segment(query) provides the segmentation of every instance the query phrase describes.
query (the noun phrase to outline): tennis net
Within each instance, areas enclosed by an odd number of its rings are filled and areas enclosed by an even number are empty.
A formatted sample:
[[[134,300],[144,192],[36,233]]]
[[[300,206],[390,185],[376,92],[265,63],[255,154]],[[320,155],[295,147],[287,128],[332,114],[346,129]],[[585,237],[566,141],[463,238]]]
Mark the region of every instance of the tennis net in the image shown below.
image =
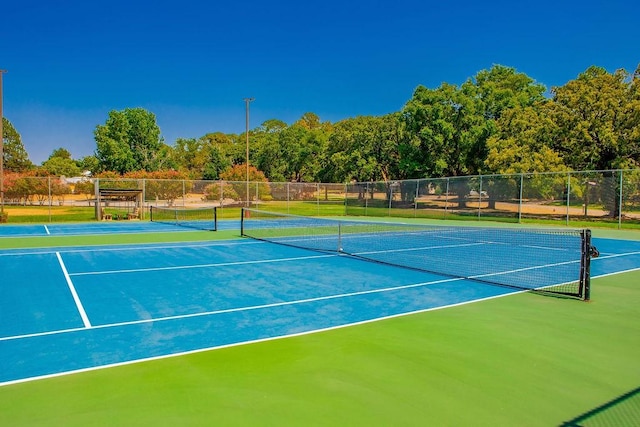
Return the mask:
[[[217,211],[216,207],[198,208],[168,208],[151,206],[150,211],[150,220],[153,222],[163,223],[202,230],[213,231],[217,231]]]
[[[379,263],[393,265],[455,278],[467,279],[513,288],[558,293],[588,300],[590,295],[590,258],[597,255],[597,250],[591,246],[591,234],[589,230],[509,228],[457,227],[432,225],[332,220],[325,218],[299,216],[244,208],[242,213],[241,228],[242,236],[311,250],[341,254]]]

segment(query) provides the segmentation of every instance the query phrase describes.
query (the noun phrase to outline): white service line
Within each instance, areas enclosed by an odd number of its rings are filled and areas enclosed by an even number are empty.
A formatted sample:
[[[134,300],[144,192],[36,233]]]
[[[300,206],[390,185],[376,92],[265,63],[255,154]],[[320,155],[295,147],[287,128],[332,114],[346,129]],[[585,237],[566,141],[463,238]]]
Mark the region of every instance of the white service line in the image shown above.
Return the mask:
[[[306,256],[300,257],[278,258],[274,258],[262,260],[240,261],[202,264],[177,266],[157,267],[130,269],[95,271],[73,273],[70,275],[77,276],[98,275],[115,274],[136,273],[156,271],[182,270],[187,269],[196,269],[218,267],[233,266],[285,262],[334,257],[340,256],[337,254],[322,254],[320,255]]]
[[[448,278],[431,281],[382,288],[327,295],[309,298],[248,306],[244,306],[231,308],[161,317],[155,318],[134,320],[93,326],[92,329],[102,329],[134,325],[160,322],[216,315],[230,313],[257,310],[285,306],[290,306],[323,301],[354,297],[365,295],[391,292],[427,286],[464,280],[463,278]],[[71,328],[73,329],[58,330],[28,334],[16,336],[0,337],[0,342],[33,337],[53,335],[76,332],[82,330],[82,328]]]
[[[91,328],[92,326],[89,320],[85,310],[82,304],[67,270],[60,253],[56,252],[57,257],[62,270],[71,293],[76,304],[76,306],[83,321],[85,328]]]
[[[47,226],[48,225],[44,225],[45,230],[47,235],[50,235],[50,232]]]

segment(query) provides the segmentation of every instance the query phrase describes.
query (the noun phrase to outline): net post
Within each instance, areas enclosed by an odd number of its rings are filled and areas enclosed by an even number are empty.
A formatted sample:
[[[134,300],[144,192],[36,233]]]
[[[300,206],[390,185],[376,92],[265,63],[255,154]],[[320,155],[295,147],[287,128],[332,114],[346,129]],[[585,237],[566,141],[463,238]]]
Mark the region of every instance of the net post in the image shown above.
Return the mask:
[[[244,230],[245,212],[245,208],[243,207],[241,207],[241,231],[240,235],[244,237],[245,235]]]
[[[579,295],[585,301],[590,301],[590,271],[591,249],[591,230],[585,229],[581,231],[582,244],[581,263],[581,271]]]
[[[150,206],[150,221],[153,222],[153,216],[154,206]]]
[[[218,231],[218,224],[217,211],[217,207],[214,206],[213,209],[213,214],[214,226],[213,231]]]

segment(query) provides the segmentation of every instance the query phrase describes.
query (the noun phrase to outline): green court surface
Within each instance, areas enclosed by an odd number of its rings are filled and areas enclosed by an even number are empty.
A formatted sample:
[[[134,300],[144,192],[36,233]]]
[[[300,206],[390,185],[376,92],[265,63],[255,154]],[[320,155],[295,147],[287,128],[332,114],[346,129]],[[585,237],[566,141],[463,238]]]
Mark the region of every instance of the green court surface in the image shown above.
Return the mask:
[[[285,338],[0,387],[0,426],[125,426],[296,425],[423,425],[552,426],[564,425],[624,425],[631,411],[640,409],[639,393],[630,393],[640,385],[640,270],[594,279],[591,303],[526,293],[301,336]]]

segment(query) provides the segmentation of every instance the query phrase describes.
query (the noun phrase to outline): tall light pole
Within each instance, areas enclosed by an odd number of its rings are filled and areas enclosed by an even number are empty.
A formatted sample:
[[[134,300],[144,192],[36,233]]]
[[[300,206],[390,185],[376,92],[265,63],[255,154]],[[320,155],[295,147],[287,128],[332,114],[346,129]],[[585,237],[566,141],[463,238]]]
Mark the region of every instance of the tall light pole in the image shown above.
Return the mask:
[[[250,206],[249,187],[249,106],[250,102],[254,101],[255,98],[245,98],[246,122],[246,206],[248,207]]]
[[[2,90],[2,76],[7,70],[0,70],[0,218],[4,219],[4,158],[3,135],[3,112],[2,107],[3,103]]]

